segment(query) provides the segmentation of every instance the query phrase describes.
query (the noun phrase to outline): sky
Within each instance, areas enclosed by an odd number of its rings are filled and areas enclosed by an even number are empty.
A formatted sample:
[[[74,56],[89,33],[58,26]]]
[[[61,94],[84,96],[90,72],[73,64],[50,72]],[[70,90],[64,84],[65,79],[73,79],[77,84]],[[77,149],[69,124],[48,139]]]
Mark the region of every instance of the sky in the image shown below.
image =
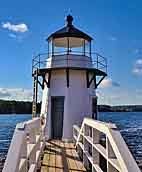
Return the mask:
[[[108,75],[97,90],[99,104],[119,105],[136,104],[142,104],[142,9],[142,1],[140,0],[97,0],[74,0],[70,1],[66,0],[51,0],[53,1],[45,0],[14,0],[10,1],[6,0],[2,0],[0,6],[0,99],[31,100],[32,98],[32,80],[31,71],[32,57],[37,54],[47,52],[47,43],[45,40],[50,34],[65,25],[65,18],[70,12],[74,18],[74,25],[94,38],[93,45],[93,51],[97,52],[106,57],[108,61]]]

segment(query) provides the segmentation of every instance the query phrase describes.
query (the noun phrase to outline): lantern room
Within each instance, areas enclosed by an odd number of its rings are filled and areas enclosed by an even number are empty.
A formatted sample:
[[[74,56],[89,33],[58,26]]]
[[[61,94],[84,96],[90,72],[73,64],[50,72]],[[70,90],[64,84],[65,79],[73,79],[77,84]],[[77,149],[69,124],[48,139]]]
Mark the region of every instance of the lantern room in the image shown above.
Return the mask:
[[[68,15],[66,19],[66,26],[59,30],[54,33],[53,33],[49,36],[47,40],[48,42],[48,51],[49,55],[54,56],[54,55],[69,54],[75,54],[84,55],[90,57],[91,55],[91,42],[92,38],[88,35],[85,33],[74,27],[72,23],[73,21],[73,17],[70,15]]]

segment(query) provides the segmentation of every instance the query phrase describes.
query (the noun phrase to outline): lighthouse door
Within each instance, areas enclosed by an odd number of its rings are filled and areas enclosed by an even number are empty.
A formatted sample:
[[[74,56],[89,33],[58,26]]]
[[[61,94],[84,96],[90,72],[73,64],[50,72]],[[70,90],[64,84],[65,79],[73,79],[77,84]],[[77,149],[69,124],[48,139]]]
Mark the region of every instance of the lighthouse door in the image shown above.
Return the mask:
[[[63,126],[63,122],[64,106],[64,97],[51,97],[51,127],[52,125],[51,130],[51,134],[53,139],[60,139],[62,138]]]

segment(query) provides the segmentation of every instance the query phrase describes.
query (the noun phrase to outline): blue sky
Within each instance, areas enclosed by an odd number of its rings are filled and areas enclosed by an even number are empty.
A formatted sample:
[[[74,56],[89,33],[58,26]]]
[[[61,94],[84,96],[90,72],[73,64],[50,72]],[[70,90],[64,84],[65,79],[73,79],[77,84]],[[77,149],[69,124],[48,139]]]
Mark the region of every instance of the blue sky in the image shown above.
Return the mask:
[[[120,0],[116,1],[112,0],[74,0],[70,1],[64,0],[55,0],[51,1],[43,0],[23,0],[25,1],[14,0],[10,1],[6,0],[2,0],[0,7],[0,60],[1,58],[0,67],[0,98],[4,99],[31,100],[32,90],[31,63],[33,55],[44,52],[47,52],[47,44],[45,40],[51,32],[53,32],[64,25],[65,21],[65,16],[68,14],[69,10],[74,17],[74,25],[89,34],[94,38],[93,49],[108,58],[108,76],[96,93],[99,95],[99,103],[116,105],[123,104],[142,104],[142,10],[142,0]]]

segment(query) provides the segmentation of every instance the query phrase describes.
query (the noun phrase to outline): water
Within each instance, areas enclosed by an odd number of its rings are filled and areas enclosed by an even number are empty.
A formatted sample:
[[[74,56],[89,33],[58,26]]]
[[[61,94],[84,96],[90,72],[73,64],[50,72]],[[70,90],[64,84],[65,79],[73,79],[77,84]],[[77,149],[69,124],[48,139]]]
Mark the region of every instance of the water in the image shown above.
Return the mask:
[[[102,111],[99,115],[99,120],[110,122],[112,122],[116,124],[120,131],[129,148],[133,155],[136,160],[136,161],[141,169],[142,169],[142,112],[108,112],[102,113]]]
[[[102,113],[103,112],[99,113],[99,119],[103,121],[112,122],[116,123],[117,126],[120,130],[125,140],[129,147],[139,166],[142,166],[142,112],[106,112]],[[0,115],[0,166],[2,167],[3,164],[11,141],[14,130],[15,127],[17,123],[31,119],[31,115]],[[1,172],[1,168],[0,170]]]
[[[10,144],[10,142],[12,138],[15,127],[17,123],[28,120],[29,119],[31,119],[31,115],[15,115],[11,114],[13,115],[0,115],[0,171],[2,171],[2,167],[5,159],[6,157],[7,152]]]

